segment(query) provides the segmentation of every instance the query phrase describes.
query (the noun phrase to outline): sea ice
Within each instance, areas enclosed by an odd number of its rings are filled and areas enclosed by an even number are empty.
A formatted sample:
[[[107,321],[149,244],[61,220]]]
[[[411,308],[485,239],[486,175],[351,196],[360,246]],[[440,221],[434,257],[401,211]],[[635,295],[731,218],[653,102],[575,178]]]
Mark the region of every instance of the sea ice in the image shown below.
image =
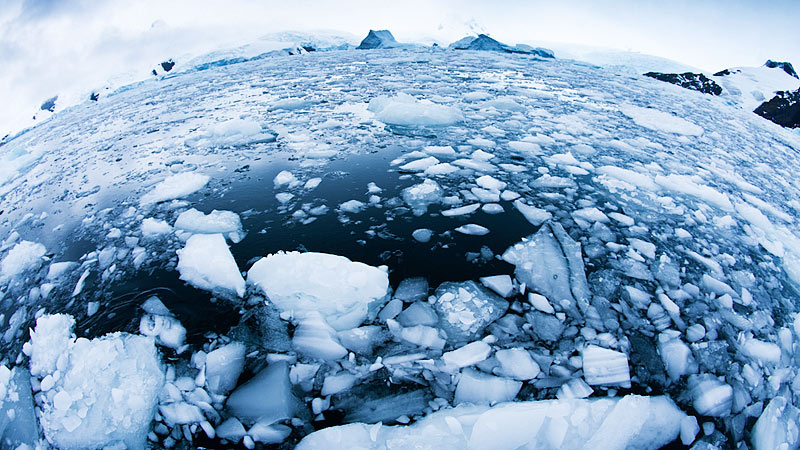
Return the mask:
[[[240,297],[245,294],[245,282],[222,234],[195,234],[188,239],[184,248],[177,251],[178,255],[177,269],[180,273],[180,279],[198,288],[221,293],[231,292]]]
[[[0,264],[0,281],[5,281],[17,276],[26,271],[36,269],[42,264],[46,249],[44,245],[28,241],[21,241],[14,246],[7,254]]]
[[[454,402],[455,404],[466,403],[473,403],[478,404],[507,402],[513,400],[521,388],[522,382],[503,377],[500,377],[480,372],[474,369],[468,368],[462,371],[456,388]]]
[[[140,201],[141,206],[179,198],[187,196],[202,189],[209,181],[211,177],[195,172],[183,172],[165,177],[167,178],[155,185],[153,189],[142,197]]]
[[[477,449],[557,448],[568,450],[599,448],[610,450],[622,450],[632,448],[643,450],[656,450],[678,438],[684,415],[668,397],[645,397],[630,395],[620,398],[553,400],[504,403],[493,406],[462,405],[433,413],[409,426],[387,426],[358,423],[326,428],[306,436],[297,446],[297,450],[329,450],[359,448],[376,449],[392,446],[399,448],[464,448]]]
[[[270,423],[280,420],[293,418],[299,403],[292,393],[292,386],[289,380],[289,367],[285,361],[279,361],[271,364],[259,372],[251,379],[234,390],[228,398],[225,405],[227,410],[234,416],[243,420],[264,421]]]
[[[403,189],[402,194],[403,199],[413,211],[415,215],[420,216],[426,212],[429,205],[439,203],[443,195],[443,191],[439,184],[435,181],[430,179],[425,179],[423,182]]]
[[[508,302],[472,280],[458,283],[454,282],[444,282],[436,290],[433,305],[439,317],[439,325],[453,342],[463,342],[476,339],[485,327],[502,316],[508,308]]]
[[[584,377],[589,385],[619,385],[625,387],[630,387],[630,377],[628,361],[628,357],[623,353],[593,345],[589,345],[582,351],[582,365],[584,372]]]
[[[238,243],[242,238],[242,225],[239,217],[235,212],[212,210],[210,214],[205,214],[193,208],[180,214],[174,224],[175,228],[181,230],[196,234],[214,234],[219,233],[223,234],[234,243]]]
[[[357,327],[368,317],[374,317],[387,299],[389,288],[388,275],[385,268],[378,268],[357,262],[353,262],[342,256],[311,252],[279,252],[257,260],[248,272],[247,281],[261,289],[279,310],[293,313],[294,319],[300,319],[312,312],[319,312],[330,326],[339,331]]]
[[[704,130],[697,125],[683,118],[652,108],[646,108],[628,104],[620,105],[620,110],[627,116],[634,120],[635,123],[643,127],[654,130],[684,135],[699,136],[703,134]]]
[[[232,390],[236,385],[238,379],[244,368],[245,358],[245,346],[239,342],[234,342],[218,348],[208,353],[205,359],[205,385],[210,392],[218,394],[226,394]]]
[[[143,219],[140,229],[142,233],[142,236],[146,238],[150,238],[167,234],[172,232],[172,228],[166,221],[158,219],[148,218]]]
[[[464,120],[463,114],[456,108],[437,104],[424,100],[419,101],[407,94],[401,93],[393,97],[380,96],[371,100],[367,109],[375,114],[376,119],[387,124],[405,126],[446,126],[455,124]]]
[[[93,339],[75,338],[71,331],[75,321],[67,315],[45,316],[38,318],[36,328],[32,331],[30,344],[27,349],[31,359],[31,373],[39,379],[50,377],[56,382],[40,397],[41,418],[40,422],[48,441],[60,448],[98,448],[122,441],[130,449],[143,449],[164,380],[164,373],[152,338],[119,333]]]

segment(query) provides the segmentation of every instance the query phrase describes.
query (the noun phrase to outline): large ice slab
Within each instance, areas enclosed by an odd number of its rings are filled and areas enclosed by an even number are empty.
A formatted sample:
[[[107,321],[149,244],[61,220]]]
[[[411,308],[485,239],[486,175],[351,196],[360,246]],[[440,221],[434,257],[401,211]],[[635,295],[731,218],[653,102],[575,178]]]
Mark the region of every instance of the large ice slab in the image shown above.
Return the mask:
[[[369,316],[374,317],[387,296],[389,289],[388,273],[385,269],[354,262],[343,256],[312,252],[279,252],[263,258],[254,263],[247,275],[248,282],[260,288],[280,311],[289,312],[297,319],[301,319],[313,312],[319,312],[331,327],[339,331],[357,327]]]
[[[23,367],[18,366],[11,370],[0,364],[0,448],[26,448],[22,445],[27,445],[35,449],[35,443],[40,437],[38,425],[33,402],[29,371]]]
[[[788,402],[785,397],[777,396],[770,401],[753,427],[751,439],[754,449],[759,450],[796,449],[800,446],[800,428],[797,423],[800,418],[800,411]]]
[[[425,100],[418,100],[407,94],[401,93],[393,97],[381,96],[372,99],[369,104],[368,110],[374,113],[377,120],[391,125],[412,126],[445,126],[454,124],[464,120],[464,115],[458,108],[438,104]]]
[[[469,280],[465,282],[444,282],[436,290],[433,306],[438,315],[440,328],[446,332],[449,341],[462,342],[473,340],[478,337],[485,327],[499,318],[505,313],[509,305],[507,301],[488,289],[473,281]]]
[[[569,313],[576,315],[587,309],[591,295],[587,282],[580,244],[573,240],[559,223],[551,221],[543,225],[536,234],[507,249],[502,256],[504,260],[516,266],[515,275],[519,281],[526,284],[528,288],[544,295],[551,301]]]
[[[374,449],[392,448],[503,449],[532,448],[541,449],[585,449],[602,448],[607,450],[640,449],[658,449],[677,438],[684,415],[668,397],[646,397],[630,395],[619,398],[554,400],[498,404],[494,407],[465,405],[436,412],[408,426],[387,426],[356,423],[323,429],[305,437],[297,446],[297,450]]]
[[[152,338],[120,333],[116,333],[93,339],[77,338],[72,334],[73,321],[64,315],[46,316],[38,318],[36,327],[31,334],[31,343],[24,348],[31,358],[32,373],[40,379],[42,395],[37,397],[41,411],[40,422],[47,440],[59,448],[98,448],[121,442],[129,449],[143,449],[164,380],[164,373]],[[57,355],[48,345],[55,344]],[[54,340],[50,333],[56,333],[59,338]]]
[[[226,407],[236,418],[250,420],[272,422],[293,417],[297,407],[297,401],[291,391],[292,387],[289,378],[289,371],[288,364],[284,361],[271,364],[257,374],[251,379],[233,391],[226,401]]]
[[[178,250],[178,262],[177,269],[180,273],[180,279],[198,288],[216,292],[232,292],[240,297],[244,295],[245,289],[245,282],[222,234],[198,234],[190,237],[182,250]]]
[[[238,243],[242,237],[242,226],[241,221],[238,215],[231,211],[224,211],[212,210],[209,214],[205,214],[193,208],[180,214],[175,223],[174,228],[192,233],[196,233],[209,234],[222,233],[234,243]]]
[[[14,246],[7,254],[0,264],[0,282],[6,281],[28,270],[34,269],[40,266],[43,262],[42,258],[46,252],[45,246],[39,243],[27,241],[21,241]]]
[[[187,196],[203,188],[208,182],[211,179],[206,175],[194,172],[183,172],[165,177],[167,178],[155,185],[153,189],[142,197],[140,201],[141,206],[179,198]]]

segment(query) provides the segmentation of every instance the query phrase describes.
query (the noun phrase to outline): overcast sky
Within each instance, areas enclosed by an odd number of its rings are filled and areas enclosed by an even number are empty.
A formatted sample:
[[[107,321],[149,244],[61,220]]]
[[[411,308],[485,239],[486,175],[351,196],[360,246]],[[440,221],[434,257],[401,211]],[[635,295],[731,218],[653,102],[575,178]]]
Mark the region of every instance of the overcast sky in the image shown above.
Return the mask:
[[[28,120],[42,101],[57,94],[65,101],[110,79],[125,80],[145,78],[148,67],[175,55],[194,55],[254,39],[265,34],[287,30],[340,30],[361,38],[370,28],[391,30],[400,41],[449,43],[471,32],[486,32],[505,43],[563,42],[632,51],[664,57],[708,71],[716,71],[727,67],[762,65],[767,58],[800,63],[800,0],[673,0],[669,2],[645,0],[578,0],[548,1],[526,0],[399,0],[388,2],[377,0],[300,1],[110,0],[0,0],[0,133],[0,137]]]

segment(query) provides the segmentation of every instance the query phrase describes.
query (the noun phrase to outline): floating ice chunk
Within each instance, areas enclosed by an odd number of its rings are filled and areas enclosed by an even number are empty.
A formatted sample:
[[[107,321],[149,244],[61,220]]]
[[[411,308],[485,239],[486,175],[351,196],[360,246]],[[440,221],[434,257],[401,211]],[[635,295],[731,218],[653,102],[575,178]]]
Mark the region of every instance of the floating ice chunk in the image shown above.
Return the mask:
[[[506,275],[497,275],[495,276],[491,276],[479,278],[482,284],[503,297],[509,297],[513,293],[514,289],[513,282],[510,276]]]
[[[700,415],[718,417],[723,417],[728,416],[731,412],[733,390],[731,386],[724,383],[714,376],[707,374],[691,376],[689,380],[689,387],[693,402],[693,406]]]
[[[657,191],[659,186],[655,184],[650,176],[634,171],[614,166],[601,166],[596,169],[597,173],[611,177],[628,183],[632,186],[652,191]]]
[[[744,355],[757,360],[762,364],[776,364],[780,362],[781,354],[781,350],[779,346],[770,342],[766,342],[756,339],[747,339],[742,346],[742,352]]]
[[[184,345],[186,333],[186,330],[180,322],[173,317],[161,315],[147,314],[140,319],[139,330],[142,335],[149,336],[155,338],[157,343],[166,347],[178,350]]]
[[[216,123],[207,130],[188,137],[185,141],[186,145],[191,147],[206,146],[217,146],[221,147],[230,146],[238,146],[257,143],[272,142],[276,139],[273,133],[263,130],[261,124],[255,121],[246,119],[232,119],[225,121]]]
[[[234,390],[226,401],[226,407],[234,417],[244,420],[256,420],[270,423],[293,417],[297,407],[297,400],[292,393],[288,365],[285,361],[280,361],[271,364],[259,372],[251,379]]]
[[[536,378],[540,372],[540,368],[536,362],[532,359],[528,351],[522,348],[510,348],[496,351],[495,357],[500,365],[494,371],[495,374],[502,376],[524,381]]]
[[[422,172],[435,165],[441,163],[438,159],[432,156],[426,158],[422,158],[405,164],[399,167],[400,171],[413,172]]]
[[[166,424],[171,427],[176,425],[200,423],[206,419],[199,407],[195,405],[181,401],[165,404],[159,406],[159,411]]]
[[[646,108],[628,104],[624,104],[619,107],[622,113],[634,120],[635,123],[643,127],[653,130],[685,135],[698,136],[702,135],[704,131],[701,127],[683,118],[652,108]]]
[[[38,268],[42,263],[46,250],[45,246],[39,243],[28,241],[21,241],[14,246],[7,254],[0,264],[0,281],[8,280],[21,274],[24,272]]]
[[[422,325],[418,325],[411,327],[403,328],[397,321],[389,319],[386,324],[397,340],[419,346],[424,348],[443,349],[446,342],[438,329],[433,327]]]
[[[705,327],[700,324],[693,324],[686,329],[686,337],[689,342],[696,342],[704,338],[706,333]]]
[[[728,294],[732,296],[738,296],[738,294],[727,284],[715,278],[708,275],[709,274],[704,274],[702,278],[702,283],[704,288],[709,291],[715,294],[720,295]]]
[[[517,200],[513,202],[515,207],[533,226],[538,226],[552,218],[552,214],[544,209],[537,208],[533,206],[525,204],[522,200]]]
[[[673,382],[678,380],[682,376],[690,373],[692,362],[692,356],[691,351],[688,346],[684,342],[680,340],[680,334],[669,332],[675,330],[667,330],[658,336],[658,348],[668,375]]]
[[[266,444],[278,444],[286,440],[293,430],[290,427],[279,424],[267,424],[262,421],[258,422],[249,429],[247,433],[255,442]]]
[[[555,400],[505,403],[493,407],[465,405],[432,413],[409,426],[375,426],[370,424],[356,423],[322,429],[305,437],[296,448],[300,450],[330,450],[360,448],[382,448],[393,446],[400,448],[468,448],[477,450],[531,448],[559,448],[564,449],[601,448],[609,450],[621,450],[632,448],[643,450],[655,450],[668,444],[678,437],[684,415],[668,397],[643,397],[630,395],[620,398]]]
[[[588,397],[593,393],[593,389],[581,378],[573,378],[560,387],[556,394],[557,398],[562,400],[574,398],[584,398]]]
[[[163,234],[167,234],[172,232],[172,228],[166,221],[157,219],[153,219],[152,217],[148,217],[142,221],[142,236],[147,237],[160,236]]]
[[[485,360],[491,354],[491,347],[483,341],[475,341],[452,351],[446,352],[442,355],[442,359],[449,368],[460,369],[464,367],[471,366]]]
[[[31,378],[28,370],[20,365],[11,370],[0,364],[0,443],[3,448],[30,449],[36,448],[40,433],[32,396]]]
[[[504,252],[502,259],[516,266],[515,272],[516,278],[530,289],[539,292],[571,314],[577,315],[588,307],[590,295],[582,258],[581,246],[568,235],[561,225],[555,222],[548,222],[534,235],[511,247]]]
[[[279,310],[292,313],[297,320],[315,311],[323,315],[327,323],[338,331],[357,327],[369,316],[374,318],[386,299],[389,288],[389,283],[386,269],[373,267],[357,262],[353,262],[342,256],[311,252],[306,253],[292,252],[279,252],[257,260],[248,273],[248,282],[260,288]]]
[[[696,417],[692,416],[685,416],[681,422],[680,438],[682,443],[687,446],[691,445],[694,441],[696,437],[700,430]]]
[[[752,429],[751,441],[755,450],[796,449],[800,446],[800,429],[797,424],[800,419],[800,411],[782,396],[778,396],[770,400]]]
[[[410,277],[402,280],[395,291],[394,298],[401,300],[407,303],[414,302],[427,299],[429,286],[427,279],[423,277]]]
[[[60,448],[101,448],[116,442],[123,442],[127,448],[143,449],[164,379],[163,371],[153,340],[146,337],[117,333],[90,340],[84,338],[76,339],[71,335],[74,322],[68,315],[41,316],[32,334],[30,347],[32,374],[38,377],[52,376],[55,382],[41,398],[41,426],[49,442]],[[36,355],[42,349],[45,355]]]
[[[203,188],[207,184],[210,179],[208,176],[194,172],[182,172],[167,177],[141,198],[140,205],[146,205],[184,197],[196,192]]]
[[[474,187],[469,190],[479,201],[486,203],[498,202],[500,200],[500,196],[499,191],[488,190],[482,188]]]
[[[455,393],[454,403],[458,404],[463,403],[471,403],[480,404],[506,402],[513,400],[521,388],[522,382],[506,378],[483,373],[473,369],[468,368],[463,370],[457,385]]]
[[[433,235],[433,231],[429,229],[417,229],[412,232],[412,238],[421,243],[426,243],[430,241]]]
[[[294,194],[286,192],[281,192],[276,194],[275,193],[275,197],[278,202],[282,204],[286,204],[294,198]]]
[[[536,309],[545,313],[552,314],[556,313],[553,307],[545,296],[532,292],[530,292],[528,296],[528,302]]]
[[[376,346],[383,342],[383,337],[384,331],[382,327],[371,325],[338,332],[337,336],[340,342],[346,349],[356,353],[366,355],[371,354]]]
[[[495,203],[488,203],[483,205],[481,209],[486,213],[489,214],[500,214],[504,212],[504,208],[499,204]]]
[[[456,155],[456,151],[454,150],[452,146],[426,146],[423,150],[427,153],[435,156],[446,157],[451,157]]]
[[[180,279],[200,289],[223,293],[232,292],[240,297],[244,295],[245,289],[245,282],[222,234],[198,234],[190,237],[182,250],[178,250],[178,260],[177,269],[180,273]]]
[[[62,278],[64,275],[79,265],[76,262],[67,261],[63,262],[59,262],[53,263],[49,266],[47,276],[46,275],[47,280],[53,281]]]
[[[438,317],[430,304],[426,302],[418,301],[410,305],[397,316],[397,320],[403,327],[410,327],[420,325],[432,326],[438,324]]]
[[[473,340],[482,332],[485,327],[502,316],[508,308],[508,302],[487,289],[471,280],[459,283],[451,282],[442,283],[436,290],[433,305],[439,315],[439,324],[451,341],[462,342]]]
[[[453,160],[452,164],[456,166],[462,167],[468,169],[474,170],[479,172],[490,173],[497,171],[496,165],[495,167],[491,162],[474,159],[462,159]]]
[[[219,233],[226,235],[232,242],[237,243],[242,239],[242,225],[239,217],[235,212],[213,210],[207,215],[193,208],[180,214],[174,224],[175,228],[192,233],[212,234]]]
[[[217,438],[225,439],[238,444],[246,434],[246,430],[239,420],[235,417],[230,417],[230,418],[221,423],[215,430]]]
[[[584,372],[584,377],[589,385],[617,385],[625,387],[630,387],[630,375],[627,355],[623,353],[593,345],[589,345],[582,351],[582,364]]]
[[[501,191],[505,189],[508,184],[495,178],[489,175],[484,175],[477,178],[476,183],[481,187],[488,190],[492,190]]]
[[[588,222],[602,222],[604,223],[609,221],[609,218],[601,211],[595,207],[591,207],[587,208],[579,209],[570,214],[575,218],[587,221]]]
[[[232,390],[236,385],[237,381],[243,370],[245,361],[245,345],[239,342],[234,342],[218,348],[208,353],[205,359],[205,385],[210,392],[217,394],[226,394]]]
[[[733,211],[733,206],[728,196],[707,185],[696,183],[692,176],[675,174],[671,174],[666,176],[657,175],[654,182],[662,188],[694,197],[713,206],[715,206],[725,211]]]
[[[401,194],[404,201],[411,207],[414,214],[419,216],[425,213],[429,205],[439,203],[443,195],[443,191],[439,184],[435,181],[430,179],[426,179],[422,183],[411,186],[404,189]]]
[[[476,203],[477,204],[473,204],[454,208],[447,210],[443,210],[441,213],[443,216],[448,217],[467,215],[472,213],[479,209],[481,205]]]
[[[349,372],[344,372],[334,375],[330,375],[325,377],[321,390],[321,395],[326,396],[337,394],[349,389],[357,382],[357,377]]]
[[[277,188],[284,186],[288,186],[290,188],[294,187],[300,184],[299,180],[295,176],[291,171],[283,170],[276,175],[273,180],[274,187]]]
[[[504,190],[501,194],[501,199],[505,201],[513,201],[519,198],[520,196],[521,195],[516,192],[508,190]]]
[[[424,170],[424,174],[428,176],[440,176],[447,175],[451,174],[461,169],[449,163],[440,163],[431,166]]]
[[[365,204],[363,202],[353,199],[340,204],[337,209],[341,212],[350,213],[354,214],[360,212],[365,208]]]
[[[513,150],[522,153],[530,155],[540,155],[542,152],[540,145],[536,143],[521,141],[512,141],[507,144]]]
[[[480,225],[471,223],[467,224],[455,228],[455,231],[466,235],[481,236],[485,235],[489,233],[489,229]]]
[[[419,101],[407,94],[401,93],[394,97],[380,96],[371,100],[367,109],[375,114],[376,119],[387,124],[405,126],[446,126],[455,124],[464,120],[463,114],[457,108],[436,104],[425,100]]]
[[[322,180],[322,178],[315,177],[308,180],[304,185],[304,189],[311,190],[315,189],[317,187],[321,184]]]
[[[311,358],[327,360],[334,360],[339,359],[347,355],[347,351],[340,343],[334,329],[329,326],[319,314],[306,314],[299,322],[292,339],[292,345],[295,350],[301,354]]]
[[[30,358],[30,372],[32,376],[42,378],[56,370],[56,365],[59,358],[68,354],[71,344],[75,338],[72,332],[75,322],[74,317],[64,314],[43,315],[36,320],[36,326],[31,332],[31,340],[25,347],[26,353]]]

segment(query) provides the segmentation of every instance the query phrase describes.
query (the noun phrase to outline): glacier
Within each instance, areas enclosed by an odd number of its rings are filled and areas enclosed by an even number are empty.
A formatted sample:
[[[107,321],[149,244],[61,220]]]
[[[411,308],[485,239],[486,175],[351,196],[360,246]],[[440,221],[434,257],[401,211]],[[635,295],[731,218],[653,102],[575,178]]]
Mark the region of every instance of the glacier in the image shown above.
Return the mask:
[[[531,54],[407,46],[369,50],[304,51],[197,66],[129,86],[63,111],[0,145],[0,433],[3,448],[25,444],[33,448],[228,448],[232,447],[371,448],[414,445],[459,448],[655,448],[679,444],[696,448],[798,448],[797,407],[800,403],[800,260],[798,135],[739,108],[731,98],[712,98],[635,75]]]

